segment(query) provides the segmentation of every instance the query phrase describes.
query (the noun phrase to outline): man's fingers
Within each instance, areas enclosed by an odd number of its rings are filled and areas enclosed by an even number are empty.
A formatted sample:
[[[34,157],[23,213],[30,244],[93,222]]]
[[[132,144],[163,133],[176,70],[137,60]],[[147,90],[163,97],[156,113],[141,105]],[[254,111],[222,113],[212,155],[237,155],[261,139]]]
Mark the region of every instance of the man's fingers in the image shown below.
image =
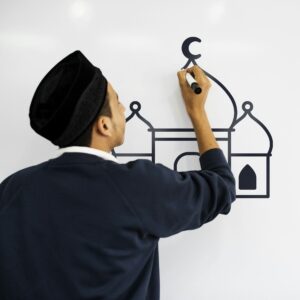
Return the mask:
[[[185,85],[187,82],[186,83],[186,78],[185,76],[187,72],[189,73],[193,73],[196,81],[202,86],[211,86],[211,82],[210,81],[202,69],[197,65],[192,65],[194,66],[184,69],[182,69],[179,71],[177,73],[178,78],[181,85]]]
[[[178,76],[183,77],[185,76],[185,73],[194,73],[195,75],[196,80],[198,76],[198,78],[205,77],[205,75],[203,71],[198,65],[194,65],[194,66],[178,71]]]
[[[183,69],[179,71],[178,70],[177,74],[180,84],[184,84],[185,80],[186,69]]]
[[[210,86],[211,85],[210,81],[203,70],[197,65],[194,65],[192,68],[195,75],[195,79],[201,83],[202,84]]]
[[[180,77],[184,76],[185,72],[186,74],[186,69],[182,69],[177,72],[178,77]]]
[[[197,79],[198,78],[203,78],[205,77],[205,73],[204,72],[198,65],[195,65],[191,68],[194,73]]]

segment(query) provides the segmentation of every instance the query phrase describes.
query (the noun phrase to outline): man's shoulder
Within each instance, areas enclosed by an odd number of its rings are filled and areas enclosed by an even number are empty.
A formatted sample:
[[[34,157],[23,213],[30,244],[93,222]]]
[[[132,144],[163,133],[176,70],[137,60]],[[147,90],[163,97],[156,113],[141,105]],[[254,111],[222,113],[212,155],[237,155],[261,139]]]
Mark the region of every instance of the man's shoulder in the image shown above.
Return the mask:
[[[0,182],[0,185],[5,185],[10,182],[11,183],[23,183],[26,181],[30,180],[31,176],[34,176],[39,170],[43,169],[48,162],[49,161],[44,161],[37,164],[25,167],[14,172],[9,175]]]

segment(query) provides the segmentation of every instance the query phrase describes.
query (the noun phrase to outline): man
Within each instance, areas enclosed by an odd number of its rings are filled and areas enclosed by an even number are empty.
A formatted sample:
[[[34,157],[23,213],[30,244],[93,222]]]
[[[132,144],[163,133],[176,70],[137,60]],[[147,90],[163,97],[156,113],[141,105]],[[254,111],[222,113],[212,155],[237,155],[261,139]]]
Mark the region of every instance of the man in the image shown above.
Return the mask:
[[[193,230],[212,220],[219,214],[228,214],[235,199],[235,180],[223,153],[219,147],[212,132],[204,107],[210,84],[209,80],[198,66],[179,71],[177,75],[187,112],[193,123],[199,147],[201,170],[177,172],[159,163],[155,164],[148,159],[138,159],[122,164],[110,153],[113,148],[123,143],[125,127],[125,109],[112,85],[105,78],[99,68],[95,67],[78,49],[66,57],[50,70],[40,83],[34,95],[30,108],[30,124],[35,131],[59,147],[57,157],[11,174],[0,184],[0,299],[5,300],[41,300],[45,299],[66,300],[103,299],[158,300],[160,294],[158,242],[162,239],[186,230]],[[202,88],[202,93],[196,96],[185,81],[185,72],[193,72],[197,81]]]

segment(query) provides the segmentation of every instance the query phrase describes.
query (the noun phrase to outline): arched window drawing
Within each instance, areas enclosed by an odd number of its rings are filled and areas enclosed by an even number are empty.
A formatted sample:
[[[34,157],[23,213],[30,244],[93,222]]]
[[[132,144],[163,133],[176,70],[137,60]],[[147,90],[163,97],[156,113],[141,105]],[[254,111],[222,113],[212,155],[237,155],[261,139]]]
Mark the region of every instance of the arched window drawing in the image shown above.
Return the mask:
[[[256,190],[256,185],[257,187],[256,180],[257,180],[255,171],[253,169],[248,163],[241,171],[239,175],[239,181],[238,179],[239,185],[239,189],[242,190]]]

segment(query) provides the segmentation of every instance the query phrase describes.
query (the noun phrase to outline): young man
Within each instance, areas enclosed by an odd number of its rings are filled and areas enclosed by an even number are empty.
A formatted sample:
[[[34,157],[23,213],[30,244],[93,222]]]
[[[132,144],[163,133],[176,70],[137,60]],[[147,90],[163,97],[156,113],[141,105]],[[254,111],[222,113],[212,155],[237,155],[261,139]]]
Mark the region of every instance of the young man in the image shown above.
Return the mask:
[[[146,159],[138,159],[122,164],[110,153],[112,149],[123,143],[125,128],[125,109],[116,92],[97,67],[93,66],[81,52],[77,50],[66,57],[51,69],[38,86],[30,107],[30,124],[36,132],[59,147],[60,156],[21,170],[7,177],[0,185],[0,299],[16,300],[49,299],[61,300],[72,299],[158,300],[160,293],[158,245],[160,238],[165,238],[186,230],[193,230],[212,220],[219,214],[228,214],[235,199],[235,180],[223,153],[219,147],[211,130],[204,107],[210,84],[203,71],[197,66],[177,72],[186,109],[193,123],[199,147],[201,169],[185,172],[176,172],[161,164],[156,164]],[[203,92],[199,95],[194,94],[185,81],[185,72],[193,72]]]

